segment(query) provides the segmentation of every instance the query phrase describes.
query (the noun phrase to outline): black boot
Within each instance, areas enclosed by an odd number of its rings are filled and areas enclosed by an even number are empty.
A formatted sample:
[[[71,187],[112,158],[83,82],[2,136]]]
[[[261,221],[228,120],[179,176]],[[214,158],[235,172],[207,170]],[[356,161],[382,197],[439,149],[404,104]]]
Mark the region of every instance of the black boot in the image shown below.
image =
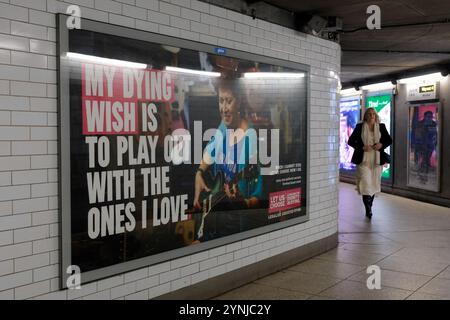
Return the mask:
[[[369,218],[373,217],[372,216],[372,207],[375,195],[372,195],[370,198],[370,216]]]
[[[367,195],[364,195],[362,196],[364,205],[365,206],[366,216],[366,218],[367,216],[370,220],[372,216],[371,207],[371,203],[372,197]]]

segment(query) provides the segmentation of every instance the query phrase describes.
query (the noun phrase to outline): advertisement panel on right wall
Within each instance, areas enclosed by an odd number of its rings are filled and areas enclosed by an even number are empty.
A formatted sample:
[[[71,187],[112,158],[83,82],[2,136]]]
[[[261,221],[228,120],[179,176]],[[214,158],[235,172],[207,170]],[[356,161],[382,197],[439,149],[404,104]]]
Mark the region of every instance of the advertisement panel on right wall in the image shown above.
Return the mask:
[[[439,103],[429,103],[427,104],[411,104],[409,107],[408,146],[407,179],[407,185],[411,187],[423,189],[438,192],[440,187],[439,184],[440,168],[439,157],[440,152],[439,125]]]
[[[385,94],[383,95],[379,95],[366,97],[365,101],[365,105],[366,109],[369,108],[374,108],[380,118],[380,122],[385,124],[388,131],[392,137],[391,128],[391,122],[392,104],[393,100],[391,94]],[[391,172],[391,165],[385,165],[382,170],[382,180],[391,180],[392,175]],[[388,147],[385,151],[386,153],[391,154],[391,147]]]

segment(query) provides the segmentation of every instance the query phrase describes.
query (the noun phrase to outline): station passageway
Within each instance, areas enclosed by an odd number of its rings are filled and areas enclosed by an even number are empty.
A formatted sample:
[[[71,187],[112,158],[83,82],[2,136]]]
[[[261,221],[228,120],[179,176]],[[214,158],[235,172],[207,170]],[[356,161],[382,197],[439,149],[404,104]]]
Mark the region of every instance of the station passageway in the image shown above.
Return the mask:
[[[255,299],[299,299],[392,299],[396,300],[413,299],[450,300],[450,209],[384,193],[376,197],[374,203],[372,221],[366,219],[362,202],[351,184],[340,183],[339,200],[339,244],[335,249],[221,295],[214,299],[246,300]],[[381,289],[369,290],[366,283],[372,273],[366,273],[369,265],[375,265],[381,268]]]

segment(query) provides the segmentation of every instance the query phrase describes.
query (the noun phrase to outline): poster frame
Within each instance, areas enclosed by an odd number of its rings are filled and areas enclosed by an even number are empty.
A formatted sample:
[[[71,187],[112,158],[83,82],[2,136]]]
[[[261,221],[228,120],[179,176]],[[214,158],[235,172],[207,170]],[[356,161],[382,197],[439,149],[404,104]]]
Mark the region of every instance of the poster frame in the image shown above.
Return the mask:
[[[362,105],[362,98],[361,94],[356,94],[358,95],[342,96],[340,97],[339,102],[339,106],[341,102],[350,101],[354,101],[358,100],[359,101],[358,110],[358,124],[361,120],[362,114],[362,110],[363,106]],[[351,178],[355,177],[356,171],[356,165],[354,170],[346,170],[339,168],[339,174],[342,177],[346,177]],[[340,163],[341,158],[339,156],[339,166],[340,168],[341,162]],[[339,113],[341,116],[341,110],[339,107]]]
[[[388,131],[393,140],[395,139],[395,98],[396,92],[395,87],[391,89],[374,91],[367,91],[363,94],[364,98],[363,103],[361,107],[361,122],[367,107],[367,98],[377,96],[390,95],[391,97],[390,127]],[[389,147],[390,149],[391,163],[389,164],[390,168],[390,177],[386,178],[382,177],[381,182],[382,186],[392,186],[394,181],[395,169],[395,147],[394,143]]]
[[[295,218],[198,244],[194,246],[184,247],[145,257],[85,272],[81,271],[81,283],[83,284],[127,272],[183,257],[214,248],[223,246],[309,221],[310,205],[310,163],[309,159],[311,139],[310,130],[311,94],[310,96],[311,66],[294,62],[226,48],[226,56],[295,69],[305,72],[306,90],[306,113],[305,117],[306,129],[306,137],[305,141],[307,154],[306,159],[306,200],[305,215]],[[66,24],[68,16],[64,14],[57,14],[57,30],[58,48],[57,52],[58,84],[58,157],[59,179],[58,194],[60,222],[60,278],[60,288],[64,290],[68,286],[67,281],[72,273],[67,271],[71,265],[71,191],[70,124],[70,110],[69,63],[66,56],[69,46],[69,30]],[[210,53],[217,54],[218,46],[198,42],[110,24],[82,18],[82,30],[161,44]]]
[[[408,103],[407,144],[406,156],[407,154],[406,175],[407,179],[406,184],[407,187],[422,190],[434,192],[439,193],[441,188],[441,181],[440,177],[441,173],[441,155],[442,151],[441,147],[442,141],[441,137],[442,133],[442,126],[441,117],[442,108],[440,100],[428,100],[426,101],[413,101]],[[410,133],[411,127],[411,109],[416,108],[429,105],[437,105],[437,116],[436,118],[438,130],[437,135],[437,139],[438,139],[436,148],[437,152],[436,157],[437,161],[436,174],[437,179],[435,188],[422,188],[416,185],[412,185],[410,182],[410,157],[411,137]]]

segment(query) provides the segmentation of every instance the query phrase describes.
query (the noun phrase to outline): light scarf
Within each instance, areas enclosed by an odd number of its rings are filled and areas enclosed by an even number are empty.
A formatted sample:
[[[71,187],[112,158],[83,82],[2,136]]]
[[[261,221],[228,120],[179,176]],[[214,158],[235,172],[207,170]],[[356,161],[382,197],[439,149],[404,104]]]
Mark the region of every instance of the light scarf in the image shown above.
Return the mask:
[[[369,125],[365,122],[363,123],[362,132],[362,140],[365,146],[366,145],[372,145],[369,137],[370,133]],[[379,125],[380,124],[376,123],[374,125],[374,130],[373,135],[374,133],[374,139],[375,143],[379,143],[381,136]],[[375,165],[380,165],[380,152],[376,150],[376,158]],[[364,152],[363,161],[363,163],[366,163],[368,159],[366,158],[368,157],[367,152]]]

